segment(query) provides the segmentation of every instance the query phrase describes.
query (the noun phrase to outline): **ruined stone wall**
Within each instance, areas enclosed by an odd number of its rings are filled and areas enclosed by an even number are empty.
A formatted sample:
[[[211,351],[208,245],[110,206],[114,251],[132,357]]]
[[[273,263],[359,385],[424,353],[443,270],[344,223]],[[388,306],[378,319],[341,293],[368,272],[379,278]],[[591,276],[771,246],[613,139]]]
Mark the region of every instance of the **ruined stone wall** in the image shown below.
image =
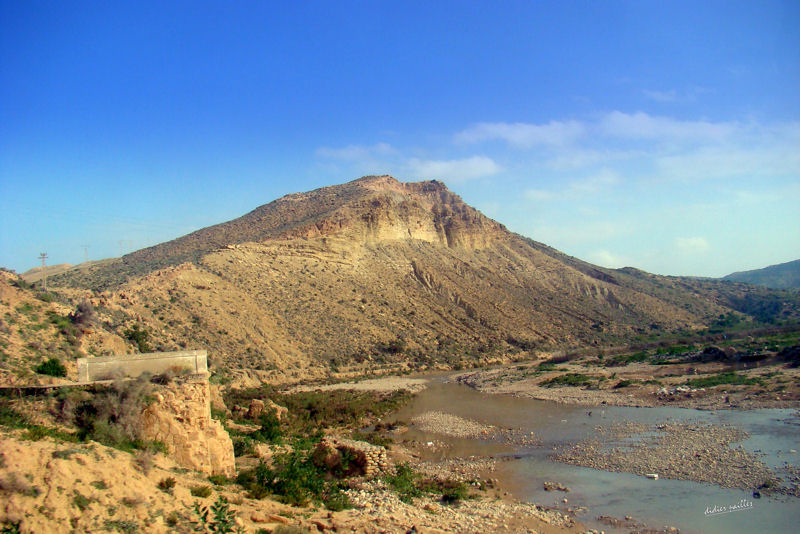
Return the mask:
[[[365,476],[371,478],[381,474],[391,474],[393,470],[393,465],[389,462],[386,450],[384,447],[374,445],[366,442],[340,438],[327,437],[322,439],[318,446],[318,450],[336,451],[340,453],[347,450],[354,458],[359,469],[364,472],[356,473],[351,473]],[[327,459],[323,461],[331,461]]]
[[[160,387],[156,392],[156,401],[147,407],[141,416],[145,439],[163,442],[176,462],[184,467],[208,474],[222,474],[230,477],[235,474],[235,462],[232,441],[220,422],[211,418],[210,406],[211,396],[207,375],[203,374],[174,380],[171,384]]]

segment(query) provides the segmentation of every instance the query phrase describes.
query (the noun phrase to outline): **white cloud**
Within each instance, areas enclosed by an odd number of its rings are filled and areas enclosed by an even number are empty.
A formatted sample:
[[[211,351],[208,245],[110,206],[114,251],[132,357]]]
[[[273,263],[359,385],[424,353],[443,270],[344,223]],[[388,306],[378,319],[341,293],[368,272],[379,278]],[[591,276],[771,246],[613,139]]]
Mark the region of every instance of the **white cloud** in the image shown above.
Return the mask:
[[[605,115],[598,124],[598,130],[602,135],[614,138],[649,140],[696,142],[700,141],[717,142],[724,140],[741,129],[741,124],[730,122],[688,121],[677,120],[669,117],[655,116],[640,112],[629,114],[618,111],[614,111]]]
[[[566,184],[566,186],[558,190],[549,190],[533,188],[528,189],[523,193],[526,199],[536,202],[546,201],[556,199],[574,198],[590,194],[595,194],[612,187],[620,183],[621,179],[619,174],[613,170],[604,168],[599,170],[597,173],[584,178],[572,181]]]
[[[396,150],[390,145],[386,143],[379,143],[370,146],[358,145],[349,145],[345,147],[336,149],[327,147],[320,147],[314,152],[317,157],[350,161],[355,161],[364,160],[378,156],[395,154]]]
[[[473,156],[468,158],[447,160],[426,160],[415,158],[408,160],[407,165],[413,175],[420,178],[431,179],[443,179],[455,182],[468,180],[492,175],[502,171],[502,167],[490,158],[483,156]]]
[[[630,265],[632,263],[626,258],[606,250],[597,250],[590,253],[588,259],[593,263],[600,266],[608,268],[619,268]]]
[[[567,171],[590,167],[597,165],[606,165],[612,162],[628,160],[647,154],[641,150],[624,150],[607,148],[602,150],[585,148],[576,146],[565,150],[561,150],[551,158],[546,161],[546,166],[554,170],[561,171]]]
[[[597,121],[555,120],[543,124],[497,122],[493,123],[478,123],[454,135],[455,142],[469,144],[498,140],[504,141],[514,147],[528,149],[539,146],[558,148],[579,149],[584,159],[606,158],[616,150],[594,150],[586,146],[581,146],[581,142],[594,143],[607,139],[684,142],[721,142],[737,134],[744,134],[748,128],[743,123],[705,120],[682,120],[640,112],[630,113],[612,111],[601,116]],[[665,92],[649,91],[650,96],[664,101],[683,98],[673,91]]]
[[[679,91],[673,89],[664,91],[658,90],[648,90],[646,89],[642,91],[645,97],[655,102],[672,104],[673,103],[694,102],[701,95],[714,92],[707,88],[697,86],[693,86],[685,90]]]
[[[664,177],[693,180],[707,178],[720,178],[740,176],[800,176],[800,146],[787,144],[766,147],[746,148],[738,145],[732,146],[710,147],[656,158],[655,162]]]
[[[594,193],[611,187],[620,183],[621,179],[618,173],[609,169],[601,169],[598,173],[583,179],[574,181],[569,185],[569,189],[573,192],[578,193]]]
[[[559,244],[559,246],[571,246],[614,239],[634,233],[634,229],[622,222],[597,220],[591,221],[585,221],[577,220],[565,220],[560,226],[549,225],[536,226],[533,230],[536,238],[550,244]]]
[[[469,144],[494,140],[503,140],[514,146],[522,148],[530,148],[541,145],[550,146],[569,145],[585,134],[585,126],[579,121],[551,121],[545,124],[511,123],[500,122],[496,123],[479,123],[455,135],[455,142]]]
[[[675,239],[675,245],[680,252],[686,254],[702,254],[706,252],[710,249],[710,245],[706,239],[702,237],[693,237],[683,238],[679,237]]]
[[[654,101],[664,103],[673,103],[682,100],[678,95],[675,90],[664,91],[650,90],[643,90],[644,95],[648,98]]]
[[[551,200],[557,196],[555,192],[538,189],[529,189],[524,192],[524,197],[535,202]]]

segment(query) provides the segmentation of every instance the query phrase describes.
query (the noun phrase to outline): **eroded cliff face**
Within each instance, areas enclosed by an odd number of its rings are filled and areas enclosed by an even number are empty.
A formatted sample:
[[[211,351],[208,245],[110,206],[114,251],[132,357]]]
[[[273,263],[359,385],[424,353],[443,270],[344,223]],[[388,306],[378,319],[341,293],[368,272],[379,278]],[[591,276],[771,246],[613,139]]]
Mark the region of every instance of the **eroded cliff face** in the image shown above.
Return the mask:
[[[488,218],[463,202],[461,198],[450,191],[441,182],[433,181],[414,183],[402,183],[389,176],[372,176],[355,181],[363,190],[361,196],[332,211],[321,218],[296,226],[280,237],[285,239],[302,238],[335,237],[349,239],[354,245],[373,244],[411,240],[423,241],[444,247],[472,250],[485,248],[508,235],[504,226]]]
[[[170,456],[181,466],[208,474],[222,474],[229,477],[235,475],[235,461],[232,441],[220,422],[211,418],[210,406],[211,396],[207,375],[195,375],[187,378],[180,378],[160,388],[156,393],[156,401],[146,408],[141,417],[144,439],[161,441],[167,446]]]

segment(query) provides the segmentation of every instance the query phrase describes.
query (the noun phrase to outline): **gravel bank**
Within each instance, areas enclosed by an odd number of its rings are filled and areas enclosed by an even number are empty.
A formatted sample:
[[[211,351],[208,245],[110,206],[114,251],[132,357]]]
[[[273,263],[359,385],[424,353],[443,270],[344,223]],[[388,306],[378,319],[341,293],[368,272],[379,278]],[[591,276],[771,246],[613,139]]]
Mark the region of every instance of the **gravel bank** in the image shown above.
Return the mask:
[[[615,425],[607,429],[597,428],[597,438],[585,440],[557,454],[554,459],[566,463],[608,471],[627,472],[643,475],[654,473],[660,477],[711,483],[726,487],[746,489],[754,489],[769,481],[776,483],[776,476],[759,460],[758,456],[731,444],[747,439],[748,433],[731,426],[669,423],[654,426],[629,423]],[[619,440],[648,433],[638,440],[622,444]]]
[[[430,411],[419,415],[412,419],[412,423],[416,425],[419,430],[453,437],[466,438],[492,438],[500,436],[500,429],[492,425],[486,425],[454,415],[436,411]]]
[[[480,498],[466,500],[455,506],[425,499],[417,499],[411,504],[404,503],[379,481],[367,483],[360,489],[354,489],[347,492],[355,507],[348,522],[343,527],[356,527],[358,532],[376,533],[381,532],[447,532],[470,533],[502,532],[527,533],[550,531],[554,527],[560,527],[559,532],[579,532],[570,528],[575,526],[574,520],[560,512],[525,503],[511,502],[489,498]]]

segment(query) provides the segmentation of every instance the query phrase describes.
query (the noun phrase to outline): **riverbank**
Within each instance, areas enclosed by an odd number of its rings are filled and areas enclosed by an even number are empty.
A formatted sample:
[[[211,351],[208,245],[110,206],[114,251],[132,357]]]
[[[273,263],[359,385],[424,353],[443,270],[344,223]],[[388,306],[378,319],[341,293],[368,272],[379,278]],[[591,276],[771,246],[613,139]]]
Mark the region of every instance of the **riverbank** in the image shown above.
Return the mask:
[[[488,394],[501,394],[585,406],[622,406],[643,407],[670,406],[708,410],[727,409],[800,408],[800,368],[773,359],[754,363],[733,364],[719,361],[664,364],[656,362],[615,363],[592,358],[584,358],[579,360],[558,362],[541,361],[459,373],[452,376],[452,380]]]

